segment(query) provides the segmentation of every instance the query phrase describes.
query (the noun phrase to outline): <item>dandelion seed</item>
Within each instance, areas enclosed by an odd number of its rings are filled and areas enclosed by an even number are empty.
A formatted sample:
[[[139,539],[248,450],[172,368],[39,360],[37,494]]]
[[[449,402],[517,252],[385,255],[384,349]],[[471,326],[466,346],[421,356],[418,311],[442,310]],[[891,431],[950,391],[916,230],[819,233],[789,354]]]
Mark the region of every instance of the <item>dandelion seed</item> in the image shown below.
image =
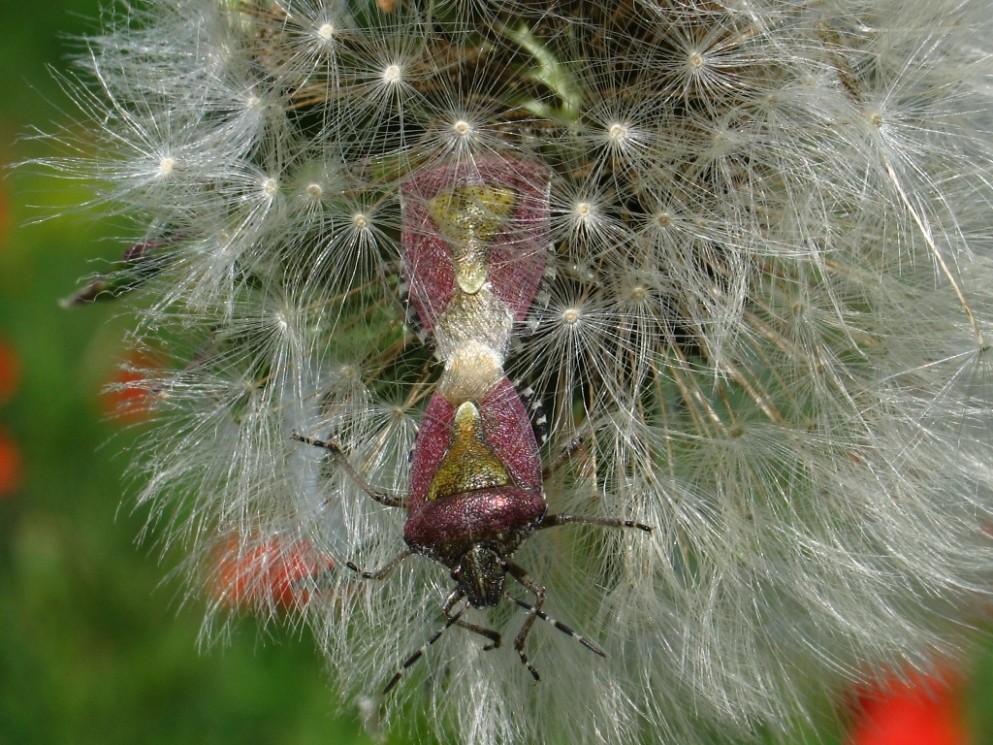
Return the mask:
[[[263,192],[267,197],[272,198],[276,196],[279,192],[279,183],[277,179],[271,178],[265,178],[260,185]]]
[[[608,136],[612,144],[622,146],[624,142],[630,139],[631,135],[629,128],[625,124],[619,123],[612,123],[608,129]]]
[[[176,159],[169,156],[164,156],[159,162],[158,172],[161,177],[167,177],[172,174],[176,166]]]
[[[562,321],[567,325],[572,326],[578,323],[581,318],[581,310],[577,308],[572,307],[565,309],[562,313]]]
[[[382,81],[386,84],[391,86],[399,84],[402,80],[402,70],[400,66],[396,64],[390,64],[382,71]]]
[[[331,41],[335,33],[335,29],[333,25],[329,23],[323,23],[317,30],[317,34],[318,38],[325,42]]]

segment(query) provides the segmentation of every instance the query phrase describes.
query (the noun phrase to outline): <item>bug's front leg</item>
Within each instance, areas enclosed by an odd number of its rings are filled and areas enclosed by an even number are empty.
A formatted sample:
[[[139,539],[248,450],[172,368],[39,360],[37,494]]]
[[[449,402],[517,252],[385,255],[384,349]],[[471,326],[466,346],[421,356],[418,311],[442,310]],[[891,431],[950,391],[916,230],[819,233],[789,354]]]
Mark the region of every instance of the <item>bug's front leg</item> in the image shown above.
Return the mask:
[[[394,557],[385,565],[379,569],[371,571],[360,570],[354,563],[350,561],[345,564],[347,568],[359,574],[363,579],[380,580],[388,576],[400,563],[414,552],[410,549],[406,549]]]
[[[501,634],[495,630],[471,623],[460,618],[456,621],[456,625],[485,637],[489,639],[491,643],[483,646],[483,650],[487,651],[501,647]],[[461,589],[456,589],[448,597],[442,607],[442,611],[447,620],[452,618],[451,610],[458,601],[465,597],[465,593]],[[465,611],[460,611],[459,615]]]
[[[348,460],[344,452],[338,444],[332,440],[321,440],[301,435],[297,433],[292,433],[291,438],[297,441],[312,445],[327,450],[353,481],[364,492],[373,499],[381,504],[391,507],[403,507],[407,504],[405,498],[384,493],[373,488],[351,464]]]

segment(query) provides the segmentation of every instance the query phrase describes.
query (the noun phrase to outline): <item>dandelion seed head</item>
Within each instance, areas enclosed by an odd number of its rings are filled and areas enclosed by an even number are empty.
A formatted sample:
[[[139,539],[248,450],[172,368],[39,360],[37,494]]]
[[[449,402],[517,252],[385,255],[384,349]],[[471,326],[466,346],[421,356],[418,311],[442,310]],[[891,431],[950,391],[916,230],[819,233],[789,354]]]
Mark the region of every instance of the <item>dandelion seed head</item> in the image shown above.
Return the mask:
[[[597,203],[593,199],[580,197],[568,205],[567,212],[563,215],[564,223],[570,234],[578,236],[596,235],[603,223],[604,216]]]
[[[190,547],[190,583],[209,583],[208,632],[238,598],[255,600],[261,619],[309,625],[347,702],[378,689],[435,630],[451,578],[433,562],[404,562],[386,582],[359,582],[344,570],[305,578],[282,594],[224,571],[312,565],[326,558],[375,569],[402,549],[405,511],[379,505],[327,450],[291,439],[294,433],[339,444],[349,465],[373,490],[402,499],[411,489],[410,451],[447,359],[461,383],[505,374],[532,388],[548,419],[542,466],[549,511],[637,520],[656,528],[648,537],[568,525],[528,537],[513,559],[547,590],[543,610],[605,648],[603,661],[538,621],[525,646],[543,681],[536,688],[511,647],[483,653],[479,636],[450,629],[366,716],[385,732],[416,718],[455,741],[494,745],[590,738],[615,745],[645,738],[692,744],[788,727],[810,715],[811,693],[958,648],[967,632],[952,622],[984,603],[993,574],[993,550],[981,527],[993,520],[991,316],[990,129],[993,18],[980,0],[795,3],[483,3],[156,2],[112,13],[78,65],[84,83],[69,82],[84,121],[56,134],[63,155],[38,164],[93,185],[93,201],[140,227],[120,271],[99,282],[144,297],[139,337],[174,363],[148,375],[161,423],[141,444],[142,503],[171,524],[168,540]],[[401,305],[411,269],[402,263],[411,239],[503,266],[522,232],[541,246],[541,292],[525,315],[498,326],[466,311],[445,339],[411,334]],[[402,188],[430,172],[483,189],[492,164],[502,160],[534,189],[493,231],[411,224]],[[509,607],[467,611],[466,619],[514,638],[523,618]],[[495,271],[485,292],[505,290]],[[508,593],[529,597],[511,578]]]
[[[641,285],[636,285],[630,288],[629,295],[630,299],[639,302],[645,300],[648,296],[648,289]]]

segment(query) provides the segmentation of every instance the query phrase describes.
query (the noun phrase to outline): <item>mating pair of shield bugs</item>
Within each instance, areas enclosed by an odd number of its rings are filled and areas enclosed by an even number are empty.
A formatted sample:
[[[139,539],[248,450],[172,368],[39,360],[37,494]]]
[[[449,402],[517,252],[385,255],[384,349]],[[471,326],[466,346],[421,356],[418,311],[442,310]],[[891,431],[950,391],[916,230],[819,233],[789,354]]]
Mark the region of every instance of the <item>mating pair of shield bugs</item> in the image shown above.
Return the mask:
[[[426,409],[413,448],[409,493],[401,498],[375,491],[355,469],[335,442],[294,435],[296,439],[327,449],[358,485],[376,502],[408,511],[402,535],[407,546],[381,569],[363,572],[350,562],[346,565],[365,579],[383,580],[401,561],[416,553],[449,567],[455,586],[441,607],[446,623],[405,662],[383,690],[387,693],[449,626],[456,625],[487,638],[486,650],[501,646],[500,632],[463,619],[468,608],[490,608],[506,598],[527,611],[514,642],[514,648],[536,682],[540,677],[526,655],[525,643],[536,618],[547,621],[602,657],[603,649],[542,611],[546,590],[510,557],[536,531],[573,523],[651,531],[650,527],[630,520],[548,513],[539,445],[524,402],[503,371],[514,328],[524,321],[539,289],[548,259],[549,227],[549,178],[545,168],[522,160],[492,157],[426,171],[407,180],[402,187],[402,249],[409,302],[424,330],[432,336],[442,369],[437,388]],[[512,596],[505,587],[508,574],[534,597],[531,604]]]

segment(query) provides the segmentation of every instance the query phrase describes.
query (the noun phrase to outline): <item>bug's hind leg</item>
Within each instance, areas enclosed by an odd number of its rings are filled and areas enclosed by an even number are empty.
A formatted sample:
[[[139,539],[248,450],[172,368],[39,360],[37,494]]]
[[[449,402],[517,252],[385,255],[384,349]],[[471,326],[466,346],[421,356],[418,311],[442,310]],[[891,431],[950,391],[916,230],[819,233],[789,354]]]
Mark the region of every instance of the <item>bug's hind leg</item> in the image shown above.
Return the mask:
[[[390,680],[383,689],[382,695],[387,695],[399,682],[408,669],[422,657],[428,648],[436,642],[449,627],[459,622],[464,609],[449,617],[445,624],[440,628],[429,638],[427,642],[411,655],[402,663],[401,667]]]
[[[456,613],[452,613],[452,609],[464,596],[463,592],[456,589],[448,597],[442,607],[442,611],[447,621],[424,644],[404,661],[400,668],[388,682],[382,691],[384,696],[392,690],[406,673],[442,635],[451,625],[456,625],[479,634],[491,640],[491,644],[484,646],[484,650],[492,649],[500,646],[501,638],[498,632],[465,621],[461,618],[467,607],[463,608]]]
[[[537,610],[534,606],[508,594],[504,596],[511,602],[528,611],[534,611],[538,618],[551,624],[558,630],[572,637],[592,652],[601,657],[606,657],[606,654],[602,648],[594,642],[580,634],[567,625],[553,618],[541,610]]]
[[[527,637],[536,619],[540,614],[546,591],[544,587],[535,582],[522,567],[511,562],[505,562],[504,567],[518,582],[534,595],[535,601],[533,605],[529,605],[525,619],[514,640],[514,648],[517,652],[522,662],[528,670],[536,683],[540,681],[540,676],[529,660],[524,649]]]
[[[583,524],[603,527],[634,528],[651,533],[654,528],[631,520],[611,518],[601,518],[589,516],[559,513],[545,516],[537,527],[539,530],[569,524]]]

